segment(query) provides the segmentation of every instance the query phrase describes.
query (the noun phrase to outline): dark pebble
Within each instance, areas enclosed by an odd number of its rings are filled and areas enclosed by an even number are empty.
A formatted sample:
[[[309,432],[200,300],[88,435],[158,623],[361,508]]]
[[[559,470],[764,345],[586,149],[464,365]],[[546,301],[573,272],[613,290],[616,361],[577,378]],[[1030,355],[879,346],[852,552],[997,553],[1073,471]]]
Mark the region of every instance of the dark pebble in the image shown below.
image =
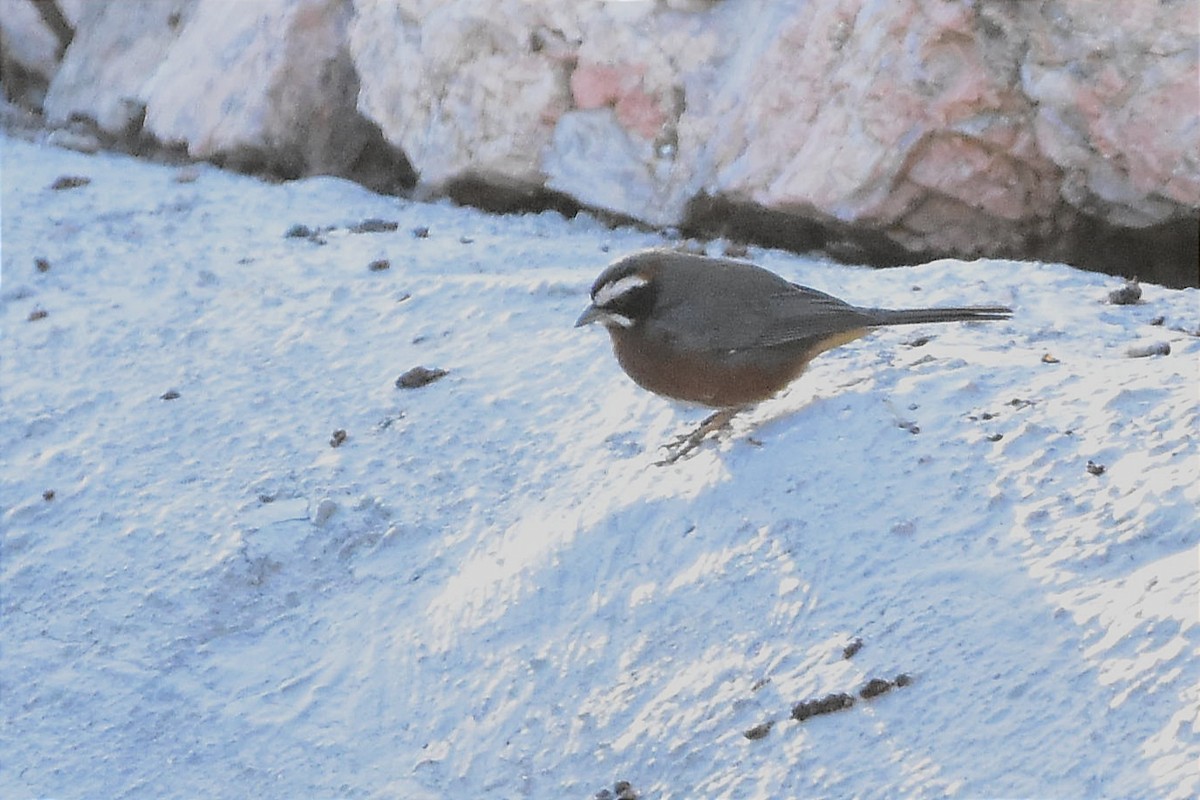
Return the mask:
[[[1137,280],[1126,282],[1123,286],[1110,292],[1108,298],[1110,303],[1116,305],[1131,305],[1139,302],[1142,295],[1142,290]]]
[[[770,732],[773,726],[773,722],[768,721],[754,726],[744,731],[743,736],[749,740],[758,740],[766,737]]]
[[[1132,346],[1127,349],[1126,354],[1129,358],[1139,358],[1155,356],[1163,356],[1171,354],[1171,348],[1169,342],[1154,342],[1154,343]]]
[[[351,233],[367,233],[388,232],[397,230],[399,226],[398,222],[389,221],[375,218],[371,218],[363,221],[350,228]]]
[[[859,693],[862,698],[867,699],[873,698],[883,694],[891,690],[896,685],[891,681],[877,678],[873,678],[865,685],[860,689]]]
[[[85,186],[91,183],[91,178],[80,176],[60,176],[50,185],[50,189],[58,191]]]
[[[398,377],[395,382],[397,388],[411,389],[425,386],[445,376],[448,371],[437,368],[430,369],[423,366],[418,366],[407,371]]]
[[[863,646],[863,640],[856,637],[843,648],[843,652],[842,654],[844,659],[850,659],[860,651]]]
[[[835,693],[819,699],[801,702],[793,707],[791,716],[798,721],[803,721],[811,717],[832,713],[852,707],[855,699],[847,693]]]

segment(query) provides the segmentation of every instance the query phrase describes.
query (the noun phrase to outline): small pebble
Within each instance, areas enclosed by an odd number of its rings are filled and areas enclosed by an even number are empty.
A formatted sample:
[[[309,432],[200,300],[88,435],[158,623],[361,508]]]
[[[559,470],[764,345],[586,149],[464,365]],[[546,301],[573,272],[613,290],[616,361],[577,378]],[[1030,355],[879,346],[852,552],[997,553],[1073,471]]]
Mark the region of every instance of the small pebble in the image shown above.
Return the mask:
[[[1104,474],[1106,470],[1105,465],[1097,463],[1089,459],[1086,464],[1086,469],[1089,474],[1097,476]]]
[[[379,259],[374,261],[372,261],[368,266],[369,271],[383,271],[390,268],[390,261],[386,259]]]
[[[842,653],[843,659],[850,659],[860,651],[863,646],[863,640],[856,637],[844,647]]]
[[[1152,326],[1162,326],[1165,322],[1165,316],[1161,315],[1157,315],[1150,320],[1148,324]]]
[[[57,191],[75,188],[88,185],[91,181],[90,178],[82,176],[60,176],[51,184],[49,188]]]
[[[169,390],[160,396],[160,399],[167,401],[177,399],[181,396],[179,392],[175,390]]]
[[[891,681],[877,678],[873,678],[865,685],[859,691],[860,696],[865,699],[870,699],[883,694],[891,690],[896,685]]]
[[[766,737],[770,732],[774,724],[771,720],[754,726],[744,731],[743,736],[749,740],[758,740]]]
[[[397,388],[411,389],[422,387],[442,378],[447,374],[447,370],[436,368],[427,368],[423,366],[418,366],[407,371],[398,377],[395,382]]]
[[[1110,292],[1108,296],[1109,303],[1115,305],[1131,305],[1139,302],[1142,295],[1142,290],[1137,280],[1127,281],[1123,286]]]
[[[67,129],[60,129],[51,132],[47,138],[47,142],[54,146],[79,152],[90,154],[98,152],[101,146],[100,140],[94,135],[89,133]]]
[[[835,693],[819,699],[801,702],[793,707],[791,716],[798,721],[803,721],[814,716],[832,713],[852,707],[854,703],[853,697],[845,693]]]
[[[331,436],[330,443],[331,447],[337,448],[347,440],[348,435],[345,429],[336,429]]]
[[[615,800],[637,800],[638,796],[636,792],[633,788],[629,781],[618,781],[614,784]]]
[[[48,489],[42,492],[42,496],[43,500],[47,502],[53,501],[56,495],[56,491],[52,489]]]
[[[370,233],[395,231],[399,227],[399,223],[375,218],[371,218],[363,221],[351,227],[350,230],[353,233]]]
[[[419,226],[412,229],[412,237],[421,239],[428,238],[430,230],[427,226]]]
[[[1049,353],[1045,353],[1041,359],[1042,363],[1051,364],[1055,364],[1060,363],[1060,360],[1056,357]]]
[[[45,318],[49,315],[45,309],[37,308],[30,312],[28,316],[28,321],[37,321]]]
[[[314,232],[308,226],[301,224],[294,224],[289,228],[285,234],[285,238],[305,238],[313,236]]]
[[[333,500],[329,498],[323,498],[318,504],[313,516],[313,523],[317,525],[324,525],[337,510],[337,503]]]
[[[50,270],[51,266],[50,262],[45,257],[36,257],[34,261],[37,270],[42,273],[48,272]]]
[[[1160,341],[1147,344],[1135,345],[1128,348],[1126,352],[1127,357],[1133,358],[1137,358],[1170,354],[1171,348],[1169,343]]]

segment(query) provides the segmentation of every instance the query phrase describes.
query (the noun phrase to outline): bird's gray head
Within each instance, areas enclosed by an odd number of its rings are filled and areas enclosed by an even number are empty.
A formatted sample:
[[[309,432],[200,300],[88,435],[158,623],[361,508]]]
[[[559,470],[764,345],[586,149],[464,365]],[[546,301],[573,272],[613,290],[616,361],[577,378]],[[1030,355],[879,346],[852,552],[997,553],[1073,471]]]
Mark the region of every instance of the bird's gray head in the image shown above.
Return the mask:
[[[658,291],[656,280],[659,266],[653,250],[627,256],[614,262],[602,272],[592,285],[590,293],[592,303],[577,320],[576,327],[599,322],[610,328],[631,328],[648,317],[654,306]]]

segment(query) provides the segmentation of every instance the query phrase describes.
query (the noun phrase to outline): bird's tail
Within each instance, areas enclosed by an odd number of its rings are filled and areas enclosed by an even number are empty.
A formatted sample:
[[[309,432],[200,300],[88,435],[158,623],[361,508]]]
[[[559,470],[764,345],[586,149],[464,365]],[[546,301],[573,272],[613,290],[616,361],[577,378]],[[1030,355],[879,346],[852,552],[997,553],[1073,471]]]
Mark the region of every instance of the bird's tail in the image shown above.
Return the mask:
[[[970,306],[968,307],[952,307],[896,310],[886,309],[869,309],[873,319],[872,326],[880,326],[986,320],[1007,320],[1013,312],[1010,308],[1002,306]]]

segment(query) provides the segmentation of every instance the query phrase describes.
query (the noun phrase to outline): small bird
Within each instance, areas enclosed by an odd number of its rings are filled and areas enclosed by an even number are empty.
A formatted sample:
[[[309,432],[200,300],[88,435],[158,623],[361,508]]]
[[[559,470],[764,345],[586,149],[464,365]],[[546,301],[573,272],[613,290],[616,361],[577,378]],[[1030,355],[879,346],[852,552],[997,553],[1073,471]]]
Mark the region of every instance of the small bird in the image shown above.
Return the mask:
[[[825,293],[793,283],[752,263],[650,248],[616,260],[601,273],[590,289],[591,304],[577,320],[576,328],[600,321],[610,334],[615,355],[624,371],[641,387],[661,396],[718,409],[697,431],[681,439],[689,451],[710,432],[725,425],[739,410],[772,397],[798,377],[816,355],[865,335],[872,328],[903,324],[1008,319],[1012,310],[999,305],[895,310],[857,307]]]

